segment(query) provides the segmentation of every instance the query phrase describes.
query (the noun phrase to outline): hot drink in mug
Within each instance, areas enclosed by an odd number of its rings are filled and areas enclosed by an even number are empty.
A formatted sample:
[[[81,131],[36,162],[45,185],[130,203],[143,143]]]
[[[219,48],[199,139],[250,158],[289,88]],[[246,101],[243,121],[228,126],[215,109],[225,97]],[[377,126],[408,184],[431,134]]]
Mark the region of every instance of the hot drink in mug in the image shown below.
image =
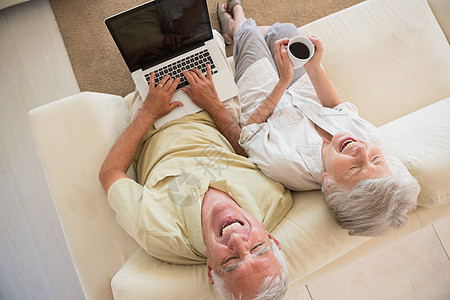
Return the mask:
[[[288,54],[291,61],[295,69],[302,67],[314,54],[314,46],[310,40],[306,37],[300,36],[296,36],[291,39],[288,44]]]

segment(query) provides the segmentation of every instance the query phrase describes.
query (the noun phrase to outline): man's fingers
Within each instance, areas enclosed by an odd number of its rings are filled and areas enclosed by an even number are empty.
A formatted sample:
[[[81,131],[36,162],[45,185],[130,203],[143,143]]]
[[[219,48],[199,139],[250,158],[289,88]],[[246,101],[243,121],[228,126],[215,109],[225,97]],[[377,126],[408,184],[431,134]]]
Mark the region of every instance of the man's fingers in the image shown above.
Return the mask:
[[[179,101],[175,101],[169,104],[169,106],[170,111],[171,111],[177,107],[182,107],[183,105],[183,103]]]
[[[193,72],[200,78],[204,77],[203,73],[199,70],[197,69],[192,69],[191,72]]]
[[[196,81],[194,77],[191,73],[190,71],[184,71],[183,74],[185,75],[186,79],[187,80],[190,85],[191,83],[191,85],[195,83]]]
[[[211,67],[208,63],[207,65],[207,78],[212,80],[212,74]]]
[[[174,79],[173,78],[169,78],[165,83],[164,85],[163,83],[163,88],[167,90],[169,90],[174,81]]]
[[[187,87],[182,87],[184,88],[181,88],[192,100],[193,96],[191,89]]]
[[[161,86],[164,86],[166,82],[170,79],[170,76],[169,75],[165,75],[161,80],[159,83]]]
[[[153,88],[154,86],[155,88],[154,78],[155,80],[155,74],[153,71],[150,75],[150,77],[149,86]]]
[[[180,78],[176,78],[171,85],[169,89],[172,92],[174,92],[176,89],[181,79]]]

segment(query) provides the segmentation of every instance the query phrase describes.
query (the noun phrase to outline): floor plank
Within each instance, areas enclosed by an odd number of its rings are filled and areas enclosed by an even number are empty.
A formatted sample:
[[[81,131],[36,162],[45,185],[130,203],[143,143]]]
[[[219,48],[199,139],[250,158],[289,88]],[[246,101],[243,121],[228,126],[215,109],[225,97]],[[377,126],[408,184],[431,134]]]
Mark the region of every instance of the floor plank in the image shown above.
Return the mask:
[[[6,157],[3,147],[2,143],[0,138],[0,174],[6,173],[6,172],[10,170]]]
[[[313,300],[330,299],[362,299],[366,300],[377,299],[387,299],[436,300],[447,299],[450,295],[450,263],[431,225],[402,238],[341,268],[307,284]]]
[[[299,300],[297,299],[306,300],[312,300],[307,289],[305,285],[302,286],[297,288],[293,290],[288,291],[288,293],[286,294],[284,299],[287,300]]]
[[[34,0],[29,3],[24,4],[13,7],[8,10],[7,19],[11,33],[12,38],[16,46],[17,53],[26,70],[25,74],[34,97],[24,99],[28,111],[36,107],[73,94],[79,92],[79,88],[74,74],[63,42],[56,22],[48,0]]]
[[[15,181],[10,173],[4,173],[0,175],[0,218],[2,221],[0,223],[0,296],[4,299],[32,299],[38,295],[39,299],[55,299],[47,277],[45,268],[41,261],[28,223],[27,218],[21,205],[20,197],[16,188]]]
[[[12,240],[8,240],[8,244],[35,244],[34,248],[30,248],[32,261],[43,266],[44,272],[32,273],[22,264],[11,264],[3,265],[2,275],[18,277],[22,274],[29,274],[32,285],[12,281],[11,287],[15,292],[14,298],[4,296],[5,299],[32,299],[33,297],[21,297],[21,293],[29,294],[31,290],[35,299],[83,299],[84,296],[72,263],[34,144],[26,113],[35,107],[75,93],[79,91],[61,38],[49,4],[47,0],[35,0],[30,2],[15,6],[1,11],[0,32],[2,39],[0,46],[0,107],[0,139],[3,149],[2,155],[11,171],[8,173],[12,178],[17,189],[16,199],[2,197],[2,201],[11,206],[15,214],[23,217],[0,219],[0,225],[5,228],[23,228],[30,231],[25,234],[14,235]],[[12,200],[20,205],[13,206]],[[32,288],[37,285],[40,289]],[[0,252],[0,257],[5,253]],[[34,265],[30,262],[30,268]]]
[[[450,216],[448,216],[438,221],[433,224],[433,225],[441,243],[444,248],[449,259],[450,261]],[[449,297],[450,299],[450,294]]]

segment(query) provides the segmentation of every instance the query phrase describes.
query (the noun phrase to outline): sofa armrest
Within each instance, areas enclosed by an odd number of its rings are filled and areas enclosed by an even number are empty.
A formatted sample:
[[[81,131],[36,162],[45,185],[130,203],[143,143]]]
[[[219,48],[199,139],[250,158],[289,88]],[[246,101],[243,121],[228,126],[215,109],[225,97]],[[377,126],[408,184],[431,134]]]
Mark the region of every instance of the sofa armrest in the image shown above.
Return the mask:
[[[21,4],[21,3],[29,1],[30,0],[4,0],[0,2],[0,10],[16,5]]]
[[[442,100],[380,127],[379,129],[383,141],[385,154],[392,154],[398,158],[404,163],[411,173],[418,181],[421,186],[421,191],[419,195],[418,204],[424,207],[433,207],[446,203],[450,201],[450,178],[449,174],[450,164],[450,124],[449,120],[450,110],[450,97]]]
[[[122,97],[95,93],[80,93],[34,109],[28,114],[33,134],[41,161],[70,253],[84,292],[88,299],[112,299],[110,284],[112,278],[130,256],[138,249],[138,245],[123,230],[116,221],[114,212],[110,207],[98,178],[98,174],[103,161],[114,142],[128,124],[128,111]]]
[[[446,36],[448,41],[450,41],[450,1],[446,0],[428,0],[428,2],[437,20]]]
[[[153,257],[140,248],[124,265],[112,280],[111,284],[114,296],[116,300],[127,299],[219,299],[208,279],[206,264],[192,265],[178,265],[168,264]]]

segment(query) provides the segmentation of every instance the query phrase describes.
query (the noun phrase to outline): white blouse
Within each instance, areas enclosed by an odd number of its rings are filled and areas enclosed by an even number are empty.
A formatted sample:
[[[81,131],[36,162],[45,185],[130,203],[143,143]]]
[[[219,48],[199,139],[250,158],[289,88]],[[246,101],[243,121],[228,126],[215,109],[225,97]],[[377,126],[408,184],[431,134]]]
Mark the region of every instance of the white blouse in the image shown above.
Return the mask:
[[[321,105],[309,78],[306,73],[286,91],[273,113],[266,122],[259,124],[253,124],[243,127],[239,142],[254,163],[269,177],[281,183],[290,189],[302,191],[320,189],[322,175],[324,171],[321,152],[322,146],[322,140],[315,128],[315,124],[332,135],[342,131],[348,132],[357,138],[372,142],[381,147],[381,142],[376,127],[367,121],[359,117],[356,106],[347,102],[342,103],[332,108],[326,108]],[[257,106],[272,90],[277,81],[278,77],[273,68],[268,68],[267,63],[262,59],[250,67],[244,74],[238,82],[241,98],[242,119],[247,119],[251,113]],[[270,83],[260,84],[258,90],[250,85],[271,77]],[[257,67],[257,72],[252,71],[253,67]],[[268,70],[266,74],[261,74],[263,70]]]

